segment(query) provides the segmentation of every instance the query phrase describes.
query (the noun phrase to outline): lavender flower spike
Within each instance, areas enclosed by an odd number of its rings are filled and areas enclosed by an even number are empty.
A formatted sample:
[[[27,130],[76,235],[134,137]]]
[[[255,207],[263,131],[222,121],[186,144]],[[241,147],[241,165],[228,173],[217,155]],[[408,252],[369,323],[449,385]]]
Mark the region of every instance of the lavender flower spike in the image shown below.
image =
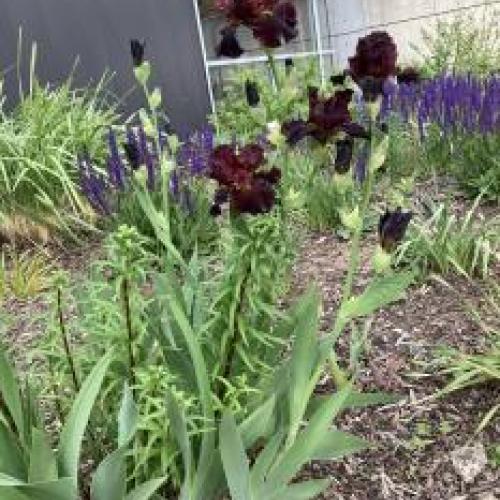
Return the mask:
[[[108,175],[111,183],[116,189],[125,190],[125,169],[118,147],[116,135],[111,128],[108,133],[108,139],[109,155],[107,161]]]

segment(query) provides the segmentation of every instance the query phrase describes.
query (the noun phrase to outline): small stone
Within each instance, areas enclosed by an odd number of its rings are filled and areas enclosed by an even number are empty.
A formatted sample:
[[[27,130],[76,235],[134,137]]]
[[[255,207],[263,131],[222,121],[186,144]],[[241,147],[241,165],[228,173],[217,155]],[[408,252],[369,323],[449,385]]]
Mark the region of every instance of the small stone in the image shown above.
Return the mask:
[[[465,446],[454,450],[451,454],[451,460],[457,474],[461,476],[463,480],[467,483],[473,482],[477,475],[481,473],[487,464],[487,456],[483,445],[480,443],[474,446]]]

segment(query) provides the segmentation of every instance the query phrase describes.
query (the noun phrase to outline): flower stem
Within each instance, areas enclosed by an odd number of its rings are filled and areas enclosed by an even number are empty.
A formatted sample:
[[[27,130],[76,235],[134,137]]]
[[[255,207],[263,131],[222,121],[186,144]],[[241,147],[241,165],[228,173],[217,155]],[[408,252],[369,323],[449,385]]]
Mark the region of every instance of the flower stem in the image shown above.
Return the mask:
[[[279,92],[281,89],[281,83],[278,70],[275,59],[273,53],[271,49],[267,49],[269,50],[266,50],[267,60],[277,91]]]
[[[64,425],[64,414],[62,410],[59,392],[54,368],[50,359],[50,357],[47,357],[48,363],[49,374],[51,378],[52,385],[52,389],[57,413],[58,415],[61,426]]]
[[[127,277],[124,277],[122,284],[122,298],[124,310],[126,325],[128,340],[129,371],[129,382],[132,392],[133,392],[135,385],[135,377],[134,373],[135,367],[135,361],[133,349],[134,334],[133,334],[131,310],[130,301],[130,286],[129,281]]]
[[[351,300],[355,277],[360,265],[361,255],[361,242],[365,220],[369,207],[373,186],[373,175],[370,171],[370,160],[373,150],[374,141],[372,131],[372,125],[370,122],[370,136],[369,151],[366,169],[366,177],[363,184],[363,193],[360,208],[360,224],[355,230],[351,241],[349,265],[346,279],[343,286],[341,306]],[[347,378],[344,372],[338,363],[335,351],[332,349],[328,360],[332,377],[338,388],[342,387],[347,383]]]
[[[80,389],[80,385],[76,370],[74,361],[66,331],[62,306],[62,291],[61,287],[57,287],[57,310],[59,326],[62,341],[68,365],[70,369],[73,384],[76,395]]]

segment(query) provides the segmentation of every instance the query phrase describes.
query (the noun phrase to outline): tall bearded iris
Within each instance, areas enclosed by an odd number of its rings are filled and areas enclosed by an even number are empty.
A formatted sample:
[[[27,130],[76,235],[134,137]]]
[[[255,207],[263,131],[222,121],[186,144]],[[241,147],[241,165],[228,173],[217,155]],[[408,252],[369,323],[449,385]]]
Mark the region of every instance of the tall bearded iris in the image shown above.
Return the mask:
[[[353,94],[352,90],[343,90],[335,92],[331,97],[321,97],[317,88],[309,88],[309,116],[307,121],[299,119],[283,123],[283,132],[290,144],[294,144],[307,136],[311,136],[319,142],[325,144],[337,134],[340,132],[345,132],[354,137],[368,138],[368,135],[365,129],[352,121],[349,106]]]
[[[234,146],[222,145],[216,148],[211,155],[209,161],[210,177],[218,182],[219,186],[212,210],[212,214],[220,214],[220,205],[228,199],[232,210],[237,213],[248,213],[254,215],[270,211],[275,202],[275,187],[281,176],[280,170],[274,167],[269,170],[264,169],[265,159],[263,148],[255,144],[250,144],[237,151]]]
[[[222,39],[217,48],[217,55],[235,58],[239,57],[243,52],[236,37],[235,29],[242,24],[251,30],[255,39],[266,49],[272,49],[280,47],[283,43],[287,43],[297,37],[297,15],[295,7],[291,2],[276,0],[218,0],[214,3],[218,9],[224,13],[229,25],[221,30]]]
[[[359,39],[357,45],[355,55],[349,59],[350,73],[355,82],[360,86],[367,101],[373,101],[379,95],[383,93],[384,84],[388,78],[393,77],[397,74],[397,47],[391,36],[386,31],[374,31],[368,35]]]

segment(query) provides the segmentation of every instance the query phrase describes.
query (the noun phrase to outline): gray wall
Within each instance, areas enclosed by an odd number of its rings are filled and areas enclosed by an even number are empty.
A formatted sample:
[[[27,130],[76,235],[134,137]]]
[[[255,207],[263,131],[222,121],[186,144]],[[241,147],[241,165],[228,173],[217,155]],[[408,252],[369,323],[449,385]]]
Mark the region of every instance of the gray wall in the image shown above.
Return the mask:
[[[42,82],[55,84],[64,80],[71,70],[77,57],[79,61],[75,75],[75,86],[82,86],[99,80],[105,69],[115,72],[111,90],[119,96],[128,95],[122,110],[129,112],[144,104],[140,93],[134,86],[129,48],[129,38],[145,38],[147,42],[147,57],[152,63],[155,84],[161,85],[167,111],[174,125],[181,129],[191,128],[202,124],[209,109],[209,102],[203,63],[193,6],[191,0],[0,0],[0,70],[5,71],[5,86],[10,105],[17,95],[16,58],[19,25],[23,28],[24,57],[23,62],[24,84],[26,88],[31,41],[36,41],[38,45],[37,74]]]
[[[353,54],[358,38],[375,29],[383,29],[389,31],[398,44],[399,58],[401,62],[406,63],[417,62],[421,55],[411,47],[421,46],[423,40],[422,29],[432,30],[438,19],[451,20],[457,15],[472,16],[480,22],[485,12],[493,14],[493,10],[485,10],[489,5],[493,8],[500,5],[500,0],[343,0],[321,0],[322,8],[322,33],[330,36],[323,36],[323,43],[326,48],[335,50],[334,60],[338,67],[344,67],[349,56]]]

